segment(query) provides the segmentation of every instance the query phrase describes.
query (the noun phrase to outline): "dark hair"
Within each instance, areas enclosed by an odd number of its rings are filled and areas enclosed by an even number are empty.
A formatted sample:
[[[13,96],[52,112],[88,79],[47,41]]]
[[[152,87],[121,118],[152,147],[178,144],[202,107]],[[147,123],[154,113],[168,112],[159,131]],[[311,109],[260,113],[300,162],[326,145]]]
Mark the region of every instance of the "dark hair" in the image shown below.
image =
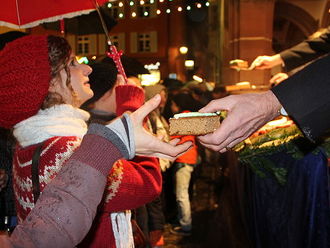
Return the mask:
[[[171,100],[176,103],[176,104],[179,108],[181,112],[184,111],[189,111],[194,112],[198,111],[201,107],[201,104],[196,100],[195,100],[189,92],[181,92],[173,96]]]
[[[91,105],[101,98],[106,92],[113,89],[116,83],[117,79],[117,70],[115,65],[111,63],[96,62],[96,63],[90,65],[92,69],[92,72],[89,76],[89,83],[91,88],[94,93],[93,97],[86,101],[81,107],[81,108],[86,110],[90,109]]]
[[[70,58],[71,53],[72,49],[68,42],[65,38],[57,36],[50,35],[47,37],[48,47],[48,52],[49,62],[51,69],[51,83],[54,78],[60,77],[60,72],[63,68],[67,74],[66,84],[74,97],[74,92],[72,87],[70,83],[71,83],[71,78],[70,71],[67,65]],[[65,103],[61,95],[57,93],[49,93],[44,102],[41,108],[43,109],[48,108],[57,104]]]
[[[127,77],[138,77],[139,74],[150,74],[149,70],[147,70],[141,62],[136,59],[132,57],[129,57],[125,55],[122,55],[121,58],[122,65],[124,69],[125,73]],[[102,60],[103,63],[113,64],[111,65],[115,66],[114,60],[108,57],[107,57]]]

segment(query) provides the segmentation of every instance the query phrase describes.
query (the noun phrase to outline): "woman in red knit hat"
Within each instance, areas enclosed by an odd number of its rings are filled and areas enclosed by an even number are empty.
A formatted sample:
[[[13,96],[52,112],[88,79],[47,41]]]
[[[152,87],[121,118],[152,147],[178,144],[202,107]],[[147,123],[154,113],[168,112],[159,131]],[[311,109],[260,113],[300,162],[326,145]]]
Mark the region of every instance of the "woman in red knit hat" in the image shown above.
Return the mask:
[[[14,186],[18,217],[20,221],[24,220],[34,206],[39,194],[44,188],[56,175],[64,163],[79,146],[82,138],[87,130],[87,121],[91,115],[79,108],[81,104],[93,96],[88,77],[92,71],[90,67],[77,62],[68,43],[64,38],[53,36],[26,36],[10,43],[3,49],[0,61],[2,65],[0,83],[0,96],[2,100],[0,104],[0,125],[9,128],[13,128],[13,133],[17,141],[13,164]],[[136,162],[120,160],[115,164],[108,176],[108,184],[105,191],[104,202],[102,206],[108,208],[109,212],[131,209],[150,201],[160,193],[161,187],[161,177],[158,165],[153,158],[136,158]],[[134,247],[129,219],[131,214],[126,213],[113,216],[107,215],[101,215],[98,223],[105,221],[109,225],[104,225],[95,233],[97,242],[89,245],[97,247]],[[135,109],[142,105],[144,98],[133,105]]]

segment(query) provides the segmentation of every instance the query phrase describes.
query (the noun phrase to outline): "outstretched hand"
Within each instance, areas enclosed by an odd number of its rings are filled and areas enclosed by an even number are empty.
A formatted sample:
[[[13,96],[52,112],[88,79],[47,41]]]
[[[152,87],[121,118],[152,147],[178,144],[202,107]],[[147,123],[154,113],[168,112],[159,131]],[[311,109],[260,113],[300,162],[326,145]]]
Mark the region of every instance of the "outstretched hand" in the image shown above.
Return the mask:
[[[200,112],[215,112],[221,110],[227,110],[228,112],[227,116],[216,131],[212,133],[203,136],[199,136],[198,138],[201,144],[215,151],[224,152],[233,147],[237,144],[250,136],[255,131],[269,121],[276,117],[281,106],[274,94],[270,91],[258,94],[250,94],[234,95],[211,101],[210,103],[200,110]]]
[[[131,119],[133,124],[135,140],[136,151],[136,155],[151,156],[159,157],[168,159],[173,161],[179,156],[185,152],[192,146],[192,142],[187,142],[177,145],[180,140],[178,139],[174,139],[167,143],[162,141],[152,134],[146,130],[143,126],[143,121],[148,114],[152,111],[157,108],[161,100],[160,94],[158,94],[148,101],[136,111],[130,114]]]
[[[270,69],[277,65],[283,64],[284,63],[282,59],[279,54],[275,54],[277,55],[269,56],[259,56],[251,63],[250,68],[257,69]]]

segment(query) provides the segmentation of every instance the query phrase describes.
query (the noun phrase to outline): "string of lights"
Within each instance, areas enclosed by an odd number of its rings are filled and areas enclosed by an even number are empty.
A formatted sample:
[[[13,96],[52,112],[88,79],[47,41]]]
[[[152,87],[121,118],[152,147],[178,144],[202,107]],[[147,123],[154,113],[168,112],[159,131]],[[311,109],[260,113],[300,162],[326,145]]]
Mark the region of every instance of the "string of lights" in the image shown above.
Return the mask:
[[[124,15],[125,5],[128,5],[131,9],[131,17],[137,17],[136,8],[137,7],[145,7],[145,10],[143,12],[143,16],[146,17],[150,16],[150,7],[158,2],[158,3],[163,4],[167,2],[174,6],[169,6],[163,11],[167,14],[171,14],[171,11],[176,11],[180,12],[185,11],[190,11],[194,8],[200,9],[204,7],[209,7],[211,2],[207,1],[198,1],[192,2],[188,4],[185,6],[181,6],[182,3],[178,4],[175,3],[175,0],[130,0],[127,2],[122,1],[108,2],[107,6],[111,12],[112,9],[115,14],[115,17],[122,18],[124,18]],[[158,15],[162,14],[162,8],[157,8],[154,12]],[[162,5],[158,6],[156,7],[162,7],[160,6]]]

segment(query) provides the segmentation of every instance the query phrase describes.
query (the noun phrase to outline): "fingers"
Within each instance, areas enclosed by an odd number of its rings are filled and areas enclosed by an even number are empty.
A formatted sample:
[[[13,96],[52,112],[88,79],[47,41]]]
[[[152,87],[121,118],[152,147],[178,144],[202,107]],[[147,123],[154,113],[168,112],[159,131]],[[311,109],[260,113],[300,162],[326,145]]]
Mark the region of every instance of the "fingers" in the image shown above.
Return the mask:
[[[157,108],[161,100],[161,98],[159,94],[156,95],[148,101],[142,106],[134,112],[131,115],[134,120],[136,120],[136,122],[132,121],[135,123],[133,124],[138,124],[143,121],[146,116],[155,109]]]
[[[170,140],[168,143],[174,146],[178,144],[180,141],[180,139],[179,138],[175,138],[175,139]]]
[[[250,68],[261,69],[267,69],[271,67],[269,63],[270,63],[270,57],[268,56],[258,56],[252,63],[250,67]]]
[[[288,78],[288,75],[285,73],[279,73],[275,74],[270,80],[271,85],[272,83],[276,83],[277,84],[283,81]]]
[[[168,148],[163,147],[165,148],[164,149],[160,155],[161,157],[169,159],[174,160],[178,157],[180,156],[189,150],[192,146],[192,142],[188,141],[188,142],[183,143],[179,145],[173,146],[171,145],[170,144]]]
[[[260,66],[261,63],[263,59],[262,60],[262,56],[259,56],[251,63],[250,68],[258,68],[256,67]]]
[[[151,147],[146,147],[145,149],[141,150],[137,150],[136,153],[138,155],[148,156],[164,158],[172,160],[172,161],[176,159],[176,158],[184,153],[192,147],[192,142],[189,141],[181,144],[180,145],[176,145],[178,141],[179,140],[173,140],[168,143],[163,142],[159,140],[149,144],[151,144]]]

